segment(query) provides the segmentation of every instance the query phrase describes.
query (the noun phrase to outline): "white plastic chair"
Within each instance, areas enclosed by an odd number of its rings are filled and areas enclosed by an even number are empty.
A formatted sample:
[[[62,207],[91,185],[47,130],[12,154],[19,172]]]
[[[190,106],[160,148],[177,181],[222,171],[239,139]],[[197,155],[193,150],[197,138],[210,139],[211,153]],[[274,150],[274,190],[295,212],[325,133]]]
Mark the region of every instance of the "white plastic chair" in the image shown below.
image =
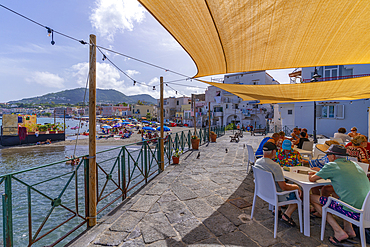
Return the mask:
[[[250,170],[250,167],[254,165],[256,160],[254,152],[252,146],[248,145],[246,145],[248,154],[248,159],[247,170],[247,174]]]
[[[358,162],[358,158],[356,157],[348,156],[348,159],[351,161],[353,161],[357,163]]]
[[[328,212],[337,216],[359,227],[360,234],[361,244],[362,247],[366,247],[365,228],[369,228],[370,226],[370,190],[366,197],[362,206],[362,209],[358,209],[351,206],[346,203],[341,201],[338,199],[331,197],[329,197],[327,203],[323,206],[322,211],[322,216],[321,237],[321,241],[323,241],[325,229],[326,221],[326,217]],[[335,201],[348,208],[354,211],[355,212],[360,213],[360,220],[358,221],[348,217],[328,207],[332,201]]]
[[[305,141],[304,143],[303,141],[302,149],[307,151],[311,151],[311,152],[313,151],[313,147],[314,143],[313,141]]]
[[[361,162],[356,161],[357,164],[363,169],[366,174],[368,173],[369,164]]]
[[[300,231],[302,234],[302,202],[299,196],[298,190],[294,190],[281,192],[277,192],[275,182],[272,173],[255,167],[256,166],[252,166],[255,180],[255,189],[252,208],[251,215],[251,219],[253,218],[254,210],[256,202],[257,196],[275,207],[274,232],[274,239],[277,235],[278,213],[278,207],[281,206],[291,204],[297,204],[298,208],[297,210],[299,215]],[[280,202],[278,200],[278,195],[285,195],[290,193],[295,192],[297,199]]]

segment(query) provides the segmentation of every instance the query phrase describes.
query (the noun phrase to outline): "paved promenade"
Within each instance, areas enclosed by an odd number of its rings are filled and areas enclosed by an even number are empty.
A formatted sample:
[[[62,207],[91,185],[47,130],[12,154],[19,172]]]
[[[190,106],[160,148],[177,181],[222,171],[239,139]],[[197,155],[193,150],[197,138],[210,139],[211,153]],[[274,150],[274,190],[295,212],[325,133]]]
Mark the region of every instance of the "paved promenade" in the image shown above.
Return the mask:
[[[299,228],[289,228],[279,221],[278,238],[273,239],[273,217],[268,209],[268,204],[258,199],[254,220],[250,219],[251,206],[253,201],[254,184],[252,174],[246,174],[247,150],[243,145],[250,144],[255,150],[263,137],[244,134],[239,143],[229,143],[231,131],[224,136],[217,139],[217,143],[211,143],[201,146],[199,151],[187,152],[181,156],[179,165],[172,165],[168,167],[148,185],[114,212],[100,219],[98,225],[90,230],[70,246],[88,246],[92,247],[105,246],[235,246],[322,246],[331,245],[326,238],[334,233],[329,226],[325,233],[326,239],[323,244],[320,240],[321,219],[311,219],[311,237],[306,237],[299,232]],[[298,217],[296,211],[292,216],[298,225]],[[195,158],[200,151],[200,159]]]

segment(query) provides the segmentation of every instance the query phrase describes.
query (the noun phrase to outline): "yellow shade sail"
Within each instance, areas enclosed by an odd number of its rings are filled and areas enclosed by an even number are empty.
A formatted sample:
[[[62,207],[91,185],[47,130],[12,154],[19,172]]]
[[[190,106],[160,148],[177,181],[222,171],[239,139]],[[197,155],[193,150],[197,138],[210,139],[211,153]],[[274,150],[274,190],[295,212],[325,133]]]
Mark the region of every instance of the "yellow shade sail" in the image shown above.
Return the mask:
[[[370,63],[370,2],[366,0],[206,0],[139,0],[144,7],[169,31],[193,59],[198,69],[197,77],[218,74],[263,70],[331,65],[358,64]]]
[[[262,103],[282,103],[297,102],[316,101],[339,100],[352,100],[370,98],[370,77],[362,77],[358,78],[354,78],[350,79],[308,83],[290,84],[264,85],[247,85],[231,84],[204,82],[212,85],[236,95],[246,101],[251,101],[258,100]]]

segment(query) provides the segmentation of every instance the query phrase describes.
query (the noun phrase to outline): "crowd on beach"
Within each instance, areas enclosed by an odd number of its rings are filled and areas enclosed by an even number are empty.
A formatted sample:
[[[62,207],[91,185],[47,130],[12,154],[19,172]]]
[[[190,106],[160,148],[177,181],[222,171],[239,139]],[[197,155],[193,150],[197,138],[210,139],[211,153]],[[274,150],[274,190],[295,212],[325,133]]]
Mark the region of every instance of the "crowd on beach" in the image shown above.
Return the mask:
[[[275,133],[270,137],[266,137],[261,143],[256,153],[256,156],[261,156],[255,163],[255,167],[272,173],[276,183],[277,191],[283,191],[298,190],[300,196],[302,199],[302,192],[300,187],[296,184],[287,183],[282,172],[286,167],[305,166],[309,166],[312,171],[308,173],[310,182],[314,182],[320,179],[330,179],[332,184],[313,188],[310,195],[311,209],[311,217],[321,217],[322,209],[330,196],[337,198],[355,208],[361,209],[364,201],[370,190],[370,178],[367,171],[364,171],[360,164],[363,163],[369,164],[370,144],[367,137],[358,133],[356,127],[352,127],[350,132],[346,134],[346,129],[342,127],[334,134],[334,138],[325,142],[324,144],[316,144],[316,148],[325,156],[312,159],[307,159],[303,158],[299,151],[304,143],[311,140],[305,128],[294,128],[293,132],[290,137],[286,137],[284,132]],[[329,238],[330,243],[336,246],[345,246],[346,242],[351,242],[351,239],[357,235],[351,223],[344,220],[343,229],[331,214],[327,214],[327,221],[334,230],[334,235]],[[297,226],[290,215],[297,209],[297,204],[290,204],[287,208],[284,213],[280,209],[272,214],[278,213],[279,220],[292,227]],[[334,201],[330,201],[329,209],[330,208],[352,219],[356,220],[360,220],[360,214],[352,210],[342,206],[339,202]],[[279,201],[284,201],[296,199],[295,193],[291,192],[287,196],[279,197]]]

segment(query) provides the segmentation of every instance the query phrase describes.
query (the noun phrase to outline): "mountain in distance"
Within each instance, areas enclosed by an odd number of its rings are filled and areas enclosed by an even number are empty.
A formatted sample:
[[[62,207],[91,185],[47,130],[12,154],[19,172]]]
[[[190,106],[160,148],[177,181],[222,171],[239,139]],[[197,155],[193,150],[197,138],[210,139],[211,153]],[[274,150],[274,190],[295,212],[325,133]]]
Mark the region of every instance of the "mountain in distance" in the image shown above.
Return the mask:
[[[68,104],[66,103],[75,104],[79,103],[84,101],[85,88],[77,88],[75,89],[66,90],[54,93],[50,93],[40,96],[29,98],[25,98],[20,100],[7,102],[11,104],[18,103],[32,103],[36,104],[53,102],[56,104]],[[142,103],[150,104],[157,104],[157,100],[148,94],[144,94],[128,96],[116,90],[112,89],[96,89],[96,93],[97,103],[110,103],[115,104],[124,102],[129,104],[133,103],[137,103],[139,99]],[[85,102],[88,102],[89,91],[87,88],[86,93]]]

